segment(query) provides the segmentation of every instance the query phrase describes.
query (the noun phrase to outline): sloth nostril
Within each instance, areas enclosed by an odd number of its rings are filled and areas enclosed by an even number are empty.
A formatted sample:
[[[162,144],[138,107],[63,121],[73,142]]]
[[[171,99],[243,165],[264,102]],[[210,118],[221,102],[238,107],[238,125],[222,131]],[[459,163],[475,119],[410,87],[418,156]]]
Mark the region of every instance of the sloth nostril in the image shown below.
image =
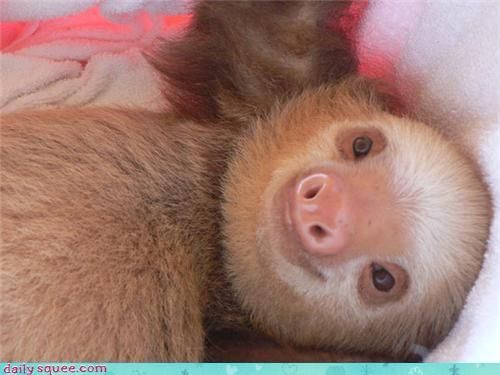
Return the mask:
[[[290,181],[290,185],[286,185],[287,200],[286,215],[287,224],[291,224],[291,228],[299,241],[302,249],[307,253],[320,256],[325,255],[334,255],[346,248],[350,231],[350,200],[347,199],[349,192],[344,191],[344,183],[341,175],[328,168],[322,167],[304,176],[300,176]]]
[[[315,198],[318,194],[322,187],[322,185],[318,185],[320,186],[315,186],[309,189],[304,193],[303,197],[306,199],[311,199]]]
[[[310,233],[312,237],[319,241],[323,240],[328,234],[328,233],[324,228],[319,225],[312,225],[309,230]]]

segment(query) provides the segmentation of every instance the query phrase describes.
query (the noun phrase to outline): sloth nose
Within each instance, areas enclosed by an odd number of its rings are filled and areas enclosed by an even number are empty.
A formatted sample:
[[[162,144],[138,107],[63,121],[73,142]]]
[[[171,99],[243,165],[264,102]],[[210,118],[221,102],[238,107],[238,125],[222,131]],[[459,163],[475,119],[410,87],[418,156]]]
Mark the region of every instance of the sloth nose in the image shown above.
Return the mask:
[[[289,197],[290,220],[293,228],[301,242],[303,249],[312,255],[332,255],[342,251],[347,246],[352,229],[352,215],[349,205],[348,193],[340,176],[331,171],[315,172],[302,177],[295,185],[293,192]]]

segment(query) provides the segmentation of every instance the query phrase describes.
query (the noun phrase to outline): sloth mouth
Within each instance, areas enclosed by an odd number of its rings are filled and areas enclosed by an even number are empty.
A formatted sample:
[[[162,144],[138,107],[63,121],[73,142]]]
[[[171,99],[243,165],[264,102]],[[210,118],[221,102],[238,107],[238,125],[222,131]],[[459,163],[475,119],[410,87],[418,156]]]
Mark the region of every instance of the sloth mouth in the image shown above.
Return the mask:
[[[291,178],[276,191],[272,199],[266,227],[268,228],[267,234],[274,245],[274,251],[283,257],[288,263],[301,268],[309,275],[320,280],[326,280],[328,274],[336,268],[341,267],[351,261],[367,254],[378,255],[379,251],[375,248],[368,250],[363,246],[357,244],[349,247],[341,251],[336,251],[325,253],[312,253],[305,248],[294,224],[293,211],[293,194],[296,194],[297,182],[304,179],[304,174],[298,174]],[[322,190],[313,184],[304,191],[304,199],[313,199]],[[330,173],[341,176],[334,170],[327,168],[325,173]],[[356,236],[355,227],[350,234]],[[320,172],[325,168],[311,170],[313,171]],[[316,229],[313,224],[311,227],[314,231]],[[309,169],[306,174],[313,173]],[[344,185],[344,190],[349,187]]]

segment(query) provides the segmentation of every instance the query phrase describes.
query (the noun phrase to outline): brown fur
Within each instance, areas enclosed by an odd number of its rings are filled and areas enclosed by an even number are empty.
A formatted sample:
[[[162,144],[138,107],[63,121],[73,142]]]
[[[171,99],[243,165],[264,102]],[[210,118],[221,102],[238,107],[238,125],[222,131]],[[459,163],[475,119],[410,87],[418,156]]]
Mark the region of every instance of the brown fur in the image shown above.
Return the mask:
[[[357,63],[352,44],[341,30],[331,32],[329,25],[335,25],[341,17],[345,17],[351,1],[203,1],[195,7],[192,23],[180,40],[164,44],[152,60],[166,83],[165,96],[177,115],[199,121],[229,118],[234,122],[245,124],[248,119],[268,112],[277,98],[290,97],[303,90],[325,83],[334,83],[357,70]]]
[[[329,350],[320,350],[308,348],[298,348],[288,344],[280,344],[268,337],[256,335],[255,333],[236,333],[232,331],[226,332],[219,332],[210,336],[210,340],[207,346],[207,360],[210,362],[388,362],[394,360],[394,358],[356,353],[345,353]],[[415,360],[421,360],[416,357]]]
[[[264,121],[258,121],[250,136],[243,138],[239,146],[239,156],[231,161],[226,179],[224,207],[227,267],[233,289],[244,309],[264,333],[283,342],[320,348],[331,347],[347,351],[362,351],[406,358],[416,344],[431,348],[445,336],[455,321],[480,268],[490,221],[490,210],[488,193],[474,167],[455,147],[430,128],[409,119],[396,118],[382,110],[383,106],[372,87],[361,80],[354,80],[308,92],[287,103]],[[348,262],[308,259],[332,281],[330,285],[317,278],[309,277],[303,268],[295,266],[280,254],[282,232],[276,224],[272,203],[281,186],[293,176],[318,164],[325,164],[360,177],[375,171],[389,171],[395,177],[392,183],[398,192],[399,220],[406,224],[410,243],[401,256],[378,256],[367,249],[364,255]],[[357,280],[360,274],[359,266],[373,260],[390,260],[402,266],[410,274],[410,287],[402,300],[379,307],[367,306],[359,300]],[[385,151],[362,162],[345,161],[336,147],[337,139],[361,124],[381,130],[388,143]]]
[[[421,125],[397,119],[380,111],[371,89],[360,81],[350,81],[336,87],[314,90],[276,108],[269,120],[258,122],[240,136],[223,123],[214,123],[211,128],[153,113],[112,110],[61,110],[20,114],[2,117],[2,198],[1,315],[0,342],[2,360],[103,360],[166,361],[201,360],[204,356],[204,331],[248,328],[248,323],[276,340],[301,346],[407,357],[414,343],[432,347],[448,332],[479,269],[489,222],[487,194],[470,164],[435,132]],[[320,139],[335,145],[337,134],[365,120],[382,131],[391,147],[374,157],[384,166],[393,158],[391,148],[401,143],[410,157],[422,146],[430,156],[429,163],[422,159],[424,169],[442,167],[447,170],[440,197],[433,199],[439,213],[451,209],[458,217],[447,223],[452,240],[444,231],[443,259],[433,253],[436,239],[429,242],[423,266],[418,259],[402,261],[408,272],[419,267],[441,266],[448,271],[423,277],[422,285],[412,283],[404,301],[385,305],[374,315],[373,307],[358,305],[356,314],[346,316],[356,304],[356,290],[337,296],[331,293],[328,302],[344,306],[325,311],[282,280],[273,264],[279,234],[266,219],[269,189],[287,179],[288,170],[307,168],[311,156],[306,156],[308,146],[337,158]],[[225,191],[225,225],[220,229],[220,192]],[[226,269],[221,267],[221,229],[225,236]],[[260,236],[269,230],[276,235],[275,239]],[[229,171],[224,183],[220,183],[229,160]],[[234,155],[230,145],[241,139]],[[427,235],[420,230],[414,233],[417,238]],[[231,300],[234,290],[238,302]],[[372,317],[366,323],[361,316]]]
[[[212,290],[199,286],[210,284],[205,280],[217,263],[219,182],[224,170],[232,132],[221,127],[208,129],[189,122],[180,123],[168,116],[136,111],[67,109],[50,112],[30,112],[2,117],[2,193],[1,200],[2,226],[0,347],[2,360],[101,360],[142,361],[201,360],[203,351],[203,317]]]

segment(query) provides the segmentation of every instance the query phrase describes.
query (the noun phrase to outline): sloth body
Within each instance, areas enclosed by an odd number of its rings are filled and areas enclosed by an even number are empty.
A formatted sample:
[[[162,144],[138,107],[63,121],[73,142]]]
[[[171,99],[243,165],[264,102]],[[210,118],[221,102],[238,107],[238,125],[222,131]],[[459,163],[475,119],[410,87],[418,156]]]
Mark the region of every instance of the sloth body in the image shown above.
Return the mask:
[[[406,356],[414,344],[432,347],[450,328],[479,269],[488,228],[488,197],[473,167],[457,150],[428,127],[389,115],[381,109],[368,86],[356,81],[308,92],[276,108],[266,120],[260,120],[241,133],[219,124],[210,128],[159,114],[110,110],[60,110],[9,115],[2,119],[2,168],[1,347],[3,360],[71,360],[196,361],[204,359],[205,330],[252,327],[277,340],[304,346]],[[295,182],[317,170],[333,174],[347,186],[342,194],[354,194],[353,219],[345,219],[356,234],[339,245],[318,251],[299,235],[301,216],[290,224],[284,206],[297,204]],[[389,292],[375,289],[372,275],[374,262],[389,270],[397,283]],[[373,143],[371,152],[357,161],[351,144],[360,136],[369,136]]]
[[[221,133],[192,123],[175,123],[166,116],[150,113],[103,110],[61,110],[6,116],[2,119],[2,206],[1,309],[0,344],[2,360],[107,360],[134,361],[201,360],[203,351],[203,315],[209,292],[207,275],[217,263],[215,257],[218,240],[217,186],[222,170],[218,163],[227,149],[227,131]]]
[[[3,115],[2,124],[2,243],[0,263],[0,356],[1,360],[64,361],[197,361],[206,359],[206,337],[214,332],[252,330],[281,343],[304,347],[338,350],[406,358],[416,344],[432,348],[451,328],[479,271],[489,227],[489,195],[472,163],[437,132],[418,122],[389,114],[386,99],[368,81],[347,77],[355,71],[355,62],[345,38],[324,37],[324,14],[344,8],[343,2],[201,3],[195,10],[193,25],[182,42],[171,43],[155,64],[172,89],[166,94],[173,106],[168,114],[112,109],[67,109]],[[240,42],[246,32],[253,43]],[[285,16],[269,16],[275,8]]]

